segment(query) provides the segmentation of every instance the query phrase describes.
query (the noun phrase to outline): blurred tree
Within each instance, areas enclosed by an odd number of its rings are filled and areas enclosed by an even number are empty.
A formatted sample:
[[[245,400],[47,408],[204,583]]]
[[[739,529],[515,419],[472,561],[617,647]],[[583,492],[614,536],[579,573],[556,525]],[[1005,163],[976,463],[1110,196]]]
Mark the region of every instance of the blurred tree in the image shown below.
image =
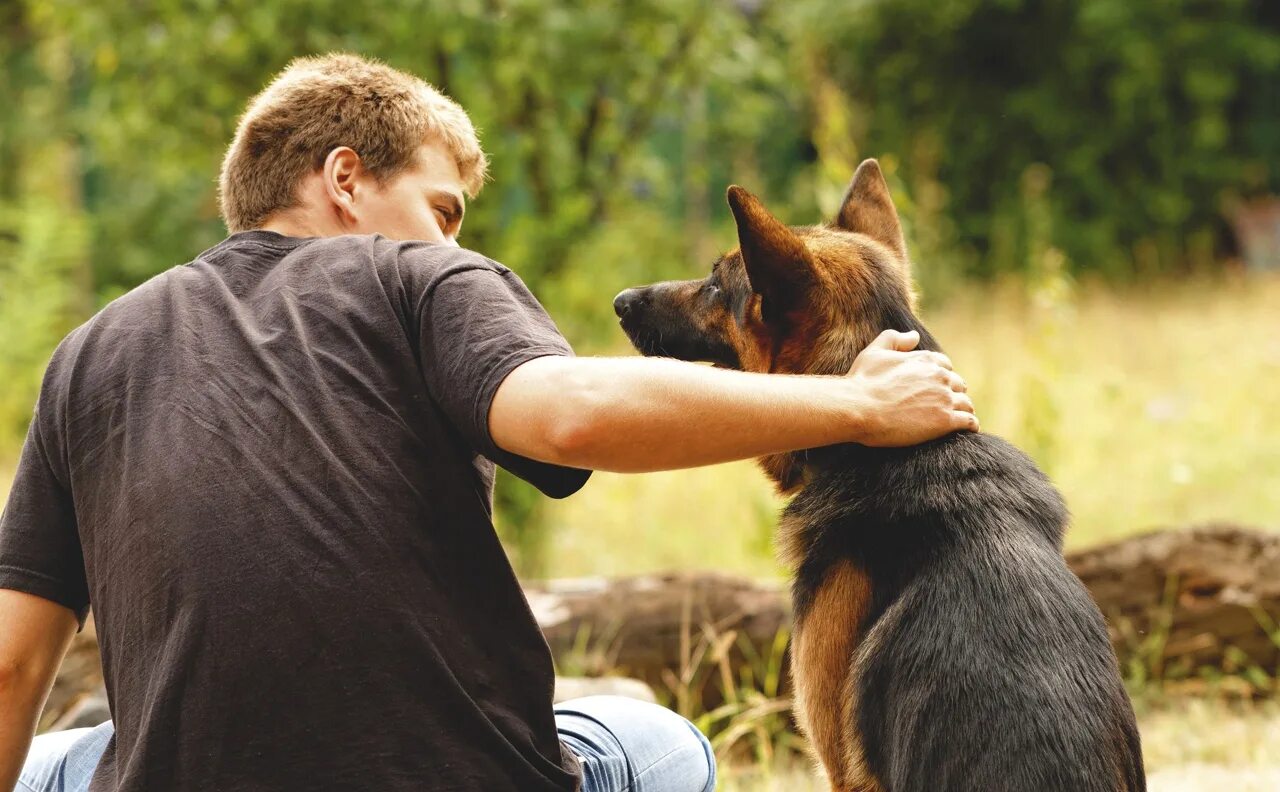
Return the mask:
[[[942,187],[968,270],[981,274],[1020,269],[1027,260],[1030,230],[1021,214],[1019,182],[1028,167],[1039,162],[1054,170],[1053,190],[1047,197],[1054,216],[1055,245],[1065,251],[1076,270],[1100,270],[1111,275],[1180,268],[1203,246],[1198,241],[1224,233],[1223,201],[1237,194],[1280,189],[1280,5],[1264,0],[1167,0],[1157,3],[1102,0],[884,0],[863,3],[807,2],[794,29],[808,47],[821,50],[836,82],[850,93],[862,117],[864,151],[898,153],[908,182],[922,170]],[[941,155],[921,162],[912,153],[920,139],[935,140]]]
[[[0,117],[0,313],[0,417],[0,447],[7,455],[22,441],[46,360],[60,338],[93,309],[94,297],[85,230],[86,220],[80,193],[82,167],[79,142],[65,124],[73,88],[66,78],[70,68],[70,44],[65,36],[37,36],[20,8],[0,5],[0,27],[4,32],[0,53],[4,68],[0,81],[0,106],[7,109]]]

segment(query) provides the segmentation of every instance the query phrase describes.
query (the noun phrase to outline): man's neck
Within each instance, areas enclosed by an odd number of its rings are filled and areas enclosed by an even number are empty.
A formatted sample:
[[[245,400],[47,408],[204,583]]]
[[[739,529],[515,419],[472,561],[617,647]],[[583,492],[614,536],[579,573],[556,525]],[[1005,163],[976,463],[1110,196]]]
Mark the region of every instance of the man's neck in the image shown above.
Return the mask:
[[[300,238],[337,236],[345,233],[340,229],[334,228],[332,223],[322,221],[303,213],[297,213],[286,212],[270,216],[258,229],[274,232],[286,236]]]

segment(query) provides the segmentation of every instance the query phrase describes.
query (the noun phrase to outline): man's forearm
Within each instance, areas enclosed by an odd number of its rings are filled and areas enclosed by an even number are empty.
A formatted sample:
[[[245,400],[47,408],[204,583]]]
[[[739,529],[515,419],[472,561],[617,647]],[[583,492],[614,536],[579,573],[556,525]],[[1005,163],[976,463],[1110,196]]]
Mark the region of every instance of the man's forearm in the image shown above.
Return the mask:
[[[0,790],[12,790],[15,786],[29,750],[31,740],[48,690],[37,691],[31,686],[22,684],[12,675],[9,679],[0,678]]]
[[[951,368],[951,360],[939,352],[913,351],[919,335],[887,330],[859,354],[847,376],[829,377],[769,375],[723,370],[660,358],[536,358],[514,369],[501,384],[489,411],[489,429],[499,448],[536,459],[574,467],[624,472],[640,472],[691,467],[847,442],[878,446],[910,446],[956,431],[980,429],[964,381]]]
[[[620,472],[638,472],[698,466],[847,441],[861,409],[856,385],[842,377],[820,378],[753,374],[655,358],[549,358],[532,361],[511,374],[529,388],[559,395],[554,401],[543,405],[530,404],[521,416],[531,431],[513,436],[527,441],[507,450],[558,464]]]
[[[76,620],[70,609],[36,596],[0,587],[0,790],[13,790],[26,759],[37,723],[63,657],[75,632]]]

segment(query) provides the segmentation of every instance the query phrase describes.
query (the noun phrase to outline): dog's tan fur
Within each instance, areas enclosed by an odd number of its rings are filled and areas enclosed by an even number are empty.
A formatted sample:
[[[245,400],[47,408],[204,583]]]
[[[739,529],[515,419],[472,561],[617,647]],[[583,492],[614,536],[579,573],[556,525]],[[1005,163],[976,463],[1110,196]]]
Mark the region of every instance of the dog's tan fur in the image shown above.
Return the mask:
[[[796,717],[814,752],[826,771],[834,792],[880,792],[880,787],[866,770],[855,714],[857,703],[852,665],[858,642],[858,631],[866,614],[871,594],[871,584],[865,573],[850,562],[845,562],[832,569],[803,621],[795,625],[792,640],[792,654]]]

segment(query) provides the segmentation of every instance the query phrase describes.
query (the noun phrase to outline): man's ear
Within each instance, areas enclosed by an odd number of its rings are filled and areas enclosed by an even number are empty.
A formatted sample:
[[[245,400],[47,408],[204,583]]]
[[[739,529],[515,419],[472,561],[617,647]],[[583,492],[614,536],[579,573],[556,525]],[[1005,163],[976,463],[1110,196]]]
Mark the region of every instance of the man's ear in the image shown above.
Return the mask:
[[[331,150],[325,159],[322,175],[325,192],[332,210],[338,215],[338,220],[345,225],[358,223],[354,205],[362,169],[362,165],[358,153],[346,146],[340,146]]]
[[[868,159],[860,164],[854,175],[835,220],[835,225],[844,230],[864,234],[885,245],[902,257],[904,261],[908,259],[905,241],[897,212],[890,195],[887,183],[876,160]]]
[[[743,261],[753,291],[763,297],[762,310],[766,318],[779,317],[804,305],[805,297],[817,282],[817,275],[812,258],[802,240],[787,226],[772,215],[755,196],[736,184],[728,188],[727,199],[735,218]]]

